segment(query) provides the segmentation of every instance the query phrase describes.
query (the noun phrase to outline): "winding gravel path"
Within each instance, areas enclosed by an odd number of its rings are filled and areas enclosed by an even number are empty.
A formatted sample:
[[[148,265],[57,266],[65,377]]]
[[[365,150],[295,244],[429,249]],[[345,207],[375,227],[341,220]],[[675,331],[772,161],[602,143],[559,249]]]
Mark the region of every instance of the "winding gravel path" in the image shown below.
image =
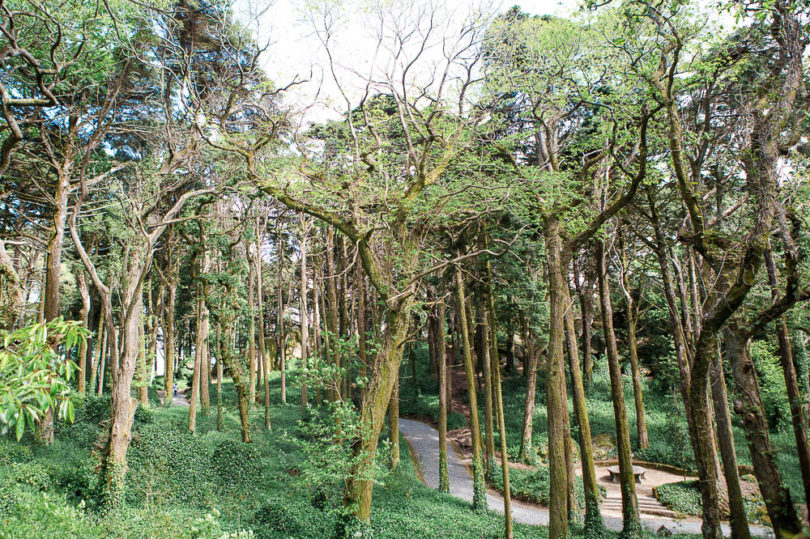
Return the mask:
[[[431,488],[438,488],[438,471],[439,450],[438,431],[425,423],[400,417],[399,425],[401,432],[408,442],[420,467],[424,483]],[[473,482],[469,471],[459,457],[453,446],[448,442],[448,472],[450,484],[450,495],[472,502],[473,492]],[[674,533],[692,534],[701,535],[701,521],[696,519],[680,520],[648,515],[641,515],[642,523],[645,528],[656,531],[663,525]],[[533,525],[548,525],[549,517],[548,510],[540,506],[512,500],[511,508],[513,517],[516,522]],[[503,499],[500,493],[489,489],[487,493],[487,502],[489,509],[503,513]],[[602,511],[606,526],[613,530],[622,530],[621,513]],[[773,537],[772,531],[766,528],[751,526],[751,534],[762,537]],[[729,525],[723,524],[724,535],[730,536]]]

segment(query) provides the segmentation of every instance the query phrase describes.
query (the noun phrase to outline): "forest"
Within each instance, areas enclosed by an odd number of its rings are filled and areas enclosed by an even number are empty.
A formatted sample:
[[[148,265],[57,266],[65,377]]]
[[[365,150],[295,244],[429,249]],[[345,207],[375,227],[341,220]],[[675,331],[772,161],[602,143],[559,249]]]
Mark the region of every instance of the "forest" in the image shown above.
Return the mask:
[[[475,538],[810,537],[810,260],[810,7],[805,0],[586,0],[561,13],[552,1],[515,6],[470,1],[400,0],[0,0],[0,538]],[[278,44],[290,33],[317,61],[276,69],[296,53]],[[285,9],[298,22],[286,26],[276,9]]]

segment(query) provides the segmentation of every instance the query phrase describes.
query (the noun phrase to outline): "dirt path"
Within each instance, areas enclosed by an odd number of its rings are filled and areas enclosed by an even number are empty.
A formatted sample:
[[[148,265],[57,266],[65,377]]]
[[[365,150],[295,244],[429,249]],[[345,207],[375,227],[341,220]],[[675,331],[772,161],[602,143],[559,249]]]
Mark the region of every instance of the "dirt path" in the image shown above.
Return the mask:
[[[424,483],[431,488],[438,488],[438,431],[429,425],[415,420],[400,418],[400,430],[414,452],[414,456],[420,466]],[[450,494],[459,498],[471,501],[473,496],[473,484],[469,469],[461,458],[454,445],[448,442],[448,472],[450,483]],[[642,523],[645,528],[656,532],[662,525],[674,533],[701,535],[701,522],[698,518],[678,519],[642,514]],[[512,500],[512,515],[516,522],[533,525],[548,525],[548,509],[539,505]],[[622,525],[621,513],[610,510],[603,510],[603,516],[607,527],[613,530],[621,530]],[[499,492],[489,489],[487,493],[487,502],[489,509],[503,513],[503,499]],[[772,531],[766,528],[751,526],[752,535],[763,537],[772,537]],[[723,524],[723,531],[726,536],[730,536],[730,530],[727,524]]]

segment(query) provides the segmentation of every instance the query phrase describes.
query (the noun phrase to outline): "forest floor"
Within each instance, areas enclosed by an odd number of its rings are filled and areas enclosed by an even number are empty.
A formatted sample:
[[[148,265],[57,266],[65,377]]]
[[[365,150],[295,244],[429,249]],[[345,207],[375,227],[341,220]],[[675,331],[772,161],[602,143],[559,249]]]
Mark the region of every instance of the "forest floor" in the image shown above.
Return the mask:
[[[400,429],[413,451],[421,470],[421,474],[427,487],[438,488],[438,432],[432,426],[416,420],[400,418]],[[454,442],[448,440],[448,471],[451,495],[471,501],[473,494],[473,484],[466,458]],[[659,530],[662,526],[674,533],[685,534],[701,534],[701,520],[696,518],[677,519],[654,515],[642,514],[642,523],[645,528],[654,532]],[[512,500],[512,514],[516,522],[535,525],[548,525],[548,509],[540,505]],[[602,510],[607,528],[614,530],[622,530],[621,511]],[[487,501],[489,509],[503,513],[503,498],[499,492],[488,488]],[[618,492],[618,486],[611,483],[605,484],[606,469],[598,466],[597,471],[598,479],[603,486],[613,486],[607,491],[609,500],[614,487]],[[751,526],[752,534],[763,537],[773,536],[771,530],[763,527]],[[661,473],[668,476],[673,474],[651,470],[650,495],[653,481],[663,481],[670,478],[660,477]],[[723,524],[724,534],[730,535],[729,525]],[[682,476],[674,476],[675,480],[670,482],[683,480]],[[645,497],[646,490],[642,488],[640,498]]]

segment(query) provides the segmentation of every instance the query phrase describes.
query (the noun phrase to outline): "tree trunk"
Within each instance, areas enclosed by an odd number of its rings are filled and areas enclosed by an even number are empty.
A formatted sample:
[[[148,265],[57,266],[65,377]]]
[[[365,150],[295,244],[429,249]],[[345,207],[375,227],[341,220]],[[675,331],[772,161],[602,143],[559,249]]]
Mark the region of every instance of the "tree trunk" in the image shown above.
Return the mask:
[[[257,319],[256,328],[258,332],[258,342],[257,361],[262,364],[262,369],[266,376],[271,370],[270,359],[266,345],[264,323],[263,286],[262,263],[262,254],[263,232],[265,227],[260,224],[259,218],[257,215],[256,236],[256,253],[255,264]],[[269,410],[266,410],[267,421],[266,422],[269,426]],[[269,402],[269,396],[265,395],[265,403]]]
[[[137,369],[137,392],[140,403],[143,407],[148,407],[148,371],[146,355],[146,339],[143,314],[142,314],[139,330]]]
[[[472,506],[475,511],[485,511],[487,507],[486,496],[486,488],[481,451],[481,438],[475,382],[475,376],[465,304],[466,303],[462,273],[460,268],[456,267],[455,271],[456,285],[456,298],[458,306],[459,322],[459,330],[462,336],[464,360],[470,409],[470,417],[473,459],[472,457],[474,489]]]
[[[103,395],[104,379],[106,368],[106,358],[109,352],[108,331],[105,325],[105,330],[103,333],[103,342],[101,346],[99,365],[98,383],[97,394],[99,396]],[[102,316],[104,316],[104,310],[102,310]]]
[[[383,426],[394,383],[397,378],[403,355],[403,347],[408,336],[410,303],[407,299],[397,310],[387,309],[385,325],[378,355],[378,361],[370,379],[366,400],[361,410],[361,430],[364,434],[355,444],[355,453],[361,456],[353,466],[351,476],[357,479],[347,481],[344,493],[344,506],[354,508],[354,516],[362,525],[369,524],[372,498],[374,461],[380,433]]]
[[[399,465],[400,459],[399,428],[399,380],[397,379],[393,386],[388,408],[389,440],[391,444],[391,455],[390,470],[396,470]]]
[[[617,436],[617,449],[620,472],[620,478],[622,501],[623,527],[622,536],[627,537],[641,537],[642,533],[639,517],[632,460],[628,422],[625,405],[621,370],[612,320],[613,314],[611,304],[604,244],[601,240],[596,242],[596,257],[597,255],[599,292],[603,332],[606,343],[611,385],[611,390]]]
[[[281,402],[286,405],[286,338],[283,315],[285,306],[283,296],[283,262],[284,258],[283,245],[283,239],[279,232],[277,247],[278,253],[277,284],[277,352],[279,360],[278,368],[280,372],[281,392]]]
[[[581,311],[583,364],[582,362],[584,381],[589,387],[592,380],[593,363],[592,348],[592,330],[594,318],[593,303],[593,287],[592,278],[590,272],[586,269],[584,275],[580,275],[579,266],[575,261],[574,268],[575,283]]]
[[[301,221],[302,228],[300,246],[300,271],[301,275],[300,286],[300,323],[301,345],[301,368],[303,372],[304,381],[301,387],[301,402],[302,412],[306,411],[308,404],[308,399],[306,379],[308,370],[309,352],[309,329],[307,295],[308,284],[307,263],[307,246],[308,224],[306,218],[302,216]],[[361,360],[365,362],[364,351],[363,329],[359,330],[361,335],[360,350]],[[362,308],[357,311],[361,322],[359,322],[362,328]]]
[[[256,343],[256,316],[253,310],[255,307],[255,290],[257,277],[256,272],[256,264],[251,255],[250,250],[252,246],[248,245],[246,249],[248,260],[249,271],[248,276],[247,298],[248,308],[250,315],[248,333],[248,348],[249,368],[248,372],[249,380],[248,384],[249,388],[249,401],[251,408],[256,401],[257,370],[258,370]],[[260,333],[262,332],[260,327]]]
[[[172,279],[167,285],[168,297],[165,305],[164,326],[164,388],[165,392],[164,401],[165,406],[173,406],[173,394],[176,346],[175,331],[175,320],[176,280]]]
[[[251,442],[249,431],[249,389],[247,381],[244,378],[244,373],[237,357],[233,357],[233,321],[228,321],[225,331],[225,349],[222,357],[226,366],[229,370],[235,386],[237,390],[237,400],[240,419],[242,442],[247,443]],[[228,292],[230,296],[230,289]]]
[[[326,298],[327,302],[325,315],[327,324],[328,338],[331,345],[329,352],[332,362],[339,371],[341,367],[341,359],[338,353],[338,303],[336,281],[336,269],[334,259],[334,232],[330,227],[328,234],[326,245],[326,269],[327,275],[325,279],[327,291]],[[330,389],[330,399],[335,402],[341,398],[340,391],[340,384],[338,381],[334,388]]]
[[[104,312],[103,302],[99,311],[99,316],[95,339],[93,355],[91,359],[90,376],[91,374],[89,390],[92,394],[96,389],[96,385],[98,378],[98,370],[101,363],[100,359],[103,353],[102,344],[103,344],[105,327],[104,321],[105,317]]]
[[[599,508],[599,492],[595,474],[592,439],[585,392],[579,360],[574,322],[573,311],[569,307],[565,314],[565,338],[569,361],[569,371],[571,376],[574,410],[577,423],[579,427],[579,443],[583,485],[585,496],[585,532],[587,536],[599,537],[604,534],[605,527]],[[570,304],[570,296],[564,302]]]
[[[801,397],[788,329],[786,315],[781,315],[776,322],[780,360],[784,376],[791,413],[791,418],[799,463],[806,500],[810,500],[810,446],[808,442],[804,403]],[[777,299],[777,290],[778,280],[776,267],[772,253],[769,249],[765,254],[766,267],[773,298]]]
[[[194,362],[191,386],[191,395],[189,401],[189,409],[188,430],[192,433],[196,433],[196,424],[197,404],[199,400],[200,378],[200,373],[202,366],[202,358],[204,343],[203,329],[204,301],[201,293],[197,300],[197,321],[196,340]]]
[[[479,315],[479,325],[481,333],[481,362],[484,382],[485,404],[485,450],[486,476],[490,481],[494,477],[496,469],[495,464],[494,424],[493,415],[492,396],[493,392],[491,368],[491,361],[489,337],[487,329],[487,319],[481,296],[480,287],[478,287],[479,293],[479,303],[478,307]]]
[[[222,400],[222,380],[224,375],[222,349],[222,339],[221,322],[216,322],[216,357],[217,387],[217,431],[222,432],[224,429],[224,424]]]
[[[485,336],[488,330],[491,335],[491,349],[490,354],[492,362],[491,372],[493,376],[495,410],[499,434],[500,444],[504,507],[504,538],[510,539],[514,537],[511,510],[511,497],[509,477],[509,464],[506,440],[506,431],[503,404],[500,365],[497,338],[495,314],[495,302],[492,281],[491,261],[487,258],[486,265],[486,278],[487,290],[486,296],[487,302],[484,309],[485,322],[483,326]]]
[[[119,358],[111,358],[112,382],[111,419],[109,439],[102,461],[100,477],[106,488],[105,503],[112,508],[119,507],[123,501],[124,478],[127,471],[126,455],[131,438],[131,430],[138,401],[131,396],[131,388],[139,352],[142,311],[142,291],[139,277],[147,258],[142,246],[136,246],[130,252],[125,291],[125,305],[131,306],[122,315],[122,332]],[[112,322],[111,313],[108,313],[108,334]],[[114,338],[112,349],[116,349]]]
[[[79,267],[77,270],[77,278],[78,286],[82,302],[82,306],[79,317],[85,327],[89,329],[90,298],[88,286],[84,269]],[[87,340],[82,339],[80,346],[79,355],[78,390],[79,394],[84,395],[86,392],[87,356]]]
[[[528,371],[525,373],[527,381],[526,395],[524,401],[523,424],[518,460],[525,463],[533,464],[535,454],[532,440],[533,422],[533,415],[535,407],[536,389],[538,358],[538,351],[530,347],[528,342],[524,342],[525,353],[528,355]]]
[[[439,492],[449,493],[449,480],[447,464],[447,428],[448,390],[447,383],[448,373],[445,346],[445,303],[441,300],[437,306],[437,327],[435,348],[437,352],[439,387]]]
[[[719,497],[714,434],[707,395],[708,373],[710,363],[714,353],[715,339],[701,336],[695,351],[689,391],[689,399],[693,421],[693,432],[690,436],[699,474],[703,506],[703,533],[705,538],[722,539],[720,524]]]
[[[631,305],[628,305],[628,322],[627,326],[628,338],[628,345],[632,377],[636,418],[637,433],[639,441],[639,448],[644,449],[649,448],[649,443],[645,416],[645,412],[640,368],[638,356],[636,331],[637,323],[637,313],[630,314]],[[637,309],[634,305],[632,308]]]
[[[710,372],[711,393],[713,400],[719,446],[727,488],[732,532],[734,539],[750,539],[750,532],[743,502],[743,497],[739,477],[732,425],[728,405],[728,400],[722,362],[719,352],[713,359]]]
[[[563,396],[565,391],[564,352],[563,342],[564,338],[565,287],[568,286],[563,277],[563,271],[567,265],[563,259],[559,222],[553,217],[546,219],[544,230],[548,272],[549,314],[548,355],[546,373],[546,405],[548,414],[549,496],[549,536],[562,539],[568,537],[568,493],[569,483],[567,460],[565,447],[567,404]]]
[[[738,328],[729,326],[724,339],[726,351],[731,362],[732,370],[738,390],[738,398],[734,403],[734,410],[741,418],[751,456],[754,471],[776,536],[781,537],[783,533],[798,534],[801,528],[789,491],[783,484],[782,477],[775,461],[775,454],[770,442],[767,420],[763,409],[755,367],[750,357],[748,349],[748,340]]]

